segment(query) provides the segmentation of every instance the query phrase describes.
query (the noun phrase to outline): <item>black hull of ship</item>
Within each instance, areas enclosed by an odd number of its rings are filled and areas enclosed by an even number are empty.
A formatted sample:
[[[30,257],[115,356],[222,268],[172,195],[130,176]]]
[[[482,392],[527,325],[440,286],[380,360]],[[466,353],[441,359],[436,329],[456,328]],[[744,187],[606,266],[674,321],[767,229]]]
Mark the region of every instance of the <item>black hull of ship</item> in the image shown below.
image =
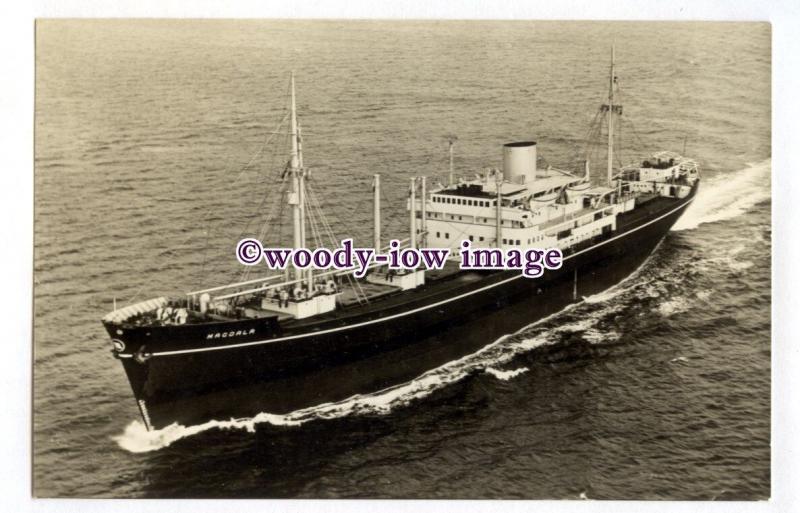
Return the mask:
[[[566,254],[563,266],[536,279],[523,278],[519,271],[462,274],[444,283],[432,283],[416,290],[404,292],[367,306],[300,321],[278,322],[275,317],[193,325],[123,329],[107,324],[111,337],[125,343],[125,349],[115,354],[121,359],[147,428],[161,428],[174,422],[190,425],[214,419],[252,416],[262,412],[283,413],[400,383],[454,359],[470,354],[502,335],[512,333],[585,297],[608,289],[635,271],[647,258],[692,201],[699,186],[695,185],[687,199],[657,198],[618,217],[618,229],[604,239],[597,239]]]

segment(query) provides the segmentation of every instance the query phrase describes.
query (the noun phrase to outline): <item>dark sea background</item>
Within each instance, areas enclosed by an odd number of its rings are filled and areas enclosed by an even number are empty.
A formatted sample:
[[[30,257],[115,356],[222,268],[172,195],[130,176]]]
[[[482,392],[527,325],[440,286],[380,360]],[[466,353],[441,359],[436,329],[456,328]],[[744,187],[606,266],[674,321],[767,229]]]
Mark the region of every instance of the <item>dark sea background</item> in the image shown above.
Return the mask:
[[[37,22],[35,167],[34,494],[40,497],[205,497],[673,499],[767,499],[770,495],[771,164],[770,25],[711,23],[220,21],[44,21]],[[262,200],[277,188],[272,178],[287,158],[264,143],[285,113],[289,71],[295,70],[305,158],[336,234],[370,243],[372,174],[381,173],[386,196],[384,234],[404,237],[406,186],[411,175],[443,176],[447,169],[447,135],[457,135],[455,168],[464,175],[502,164],[501,143],[534,138],[547,162],[566,168],[577,164],[589,124],[607,92],[609,46],[615,41],[624,118],[620,156],[625,164],[660,148],[682,152],[700,161],[703,180],[697,200],[644,266],[622,284],[510,336],[486,338],[487,348],[394,388],[290,413],[145,432],[121,365],[113,359],[100,320],[114,305],[224,283],[240,276],[233,247],[243,233],[254,235],[273,206]]]

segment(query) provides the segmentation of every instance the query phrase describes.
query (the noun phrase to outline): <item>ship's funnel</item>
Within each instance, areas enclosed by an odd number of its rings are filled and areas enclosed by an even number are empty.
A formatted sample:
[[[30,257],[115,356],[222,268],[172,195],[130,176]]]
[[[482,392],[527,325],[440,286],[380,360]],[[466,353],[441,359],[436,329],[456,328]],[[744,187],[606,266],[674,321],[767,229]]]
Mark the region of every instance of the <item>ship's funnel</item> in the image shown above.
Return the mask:
[[[536,176],[536,169],[537,153],[536,142],[532,141],[524,141],[520,142],[514,142],[505,144],[503,150],[503,172],[505,180],[515,183],[523,184],[534,180]]]

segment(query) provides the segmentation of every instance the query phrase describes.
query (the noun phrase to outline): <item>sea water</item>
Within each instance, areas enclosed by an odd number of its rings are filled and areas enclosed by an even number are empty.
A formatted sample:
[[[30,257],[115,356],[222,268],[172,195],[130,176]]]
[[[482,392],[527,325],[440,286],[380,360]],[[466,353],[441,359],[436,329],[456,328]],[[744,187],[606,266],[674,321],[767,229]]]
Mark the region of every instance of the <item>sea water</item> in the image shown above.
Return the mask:
[[[142,497],[286,497],[764,499],[770,494],[770,249],[771,241],[770,34],[768,24],[530,22],[118,21],[44,21],[37,24],[35,186],[34,493],[39,496]],[[625,282],[518,332],[485,340],[485,347],[396,386],[280,415],[267,411],[249,419],[226,419],[147,432],[99,319],[117,304],[229,282],[243,275],[233,250],[243,235],[285,240],[290,224],[264,222],[279,213],[275,182],[288,158],[267,139],[285,114],[289,71],[295,70],[306,165],[314,172],[311,184],[336,235],[370,244],[372,174],[383,175],[385,236],[405,236],[407,183],[412,175],[447,176],[447,137],[456,134],[455,171],[467,176],[501,164],[503,142],[536,139],[540,155],[556,167],[579,166],[589,125],[606,92],[609,45],[615,40],[623,119],[619,161],[627,163],[656,150],[670,149],[698,159],[703,176],[698,198],[647,262]]]

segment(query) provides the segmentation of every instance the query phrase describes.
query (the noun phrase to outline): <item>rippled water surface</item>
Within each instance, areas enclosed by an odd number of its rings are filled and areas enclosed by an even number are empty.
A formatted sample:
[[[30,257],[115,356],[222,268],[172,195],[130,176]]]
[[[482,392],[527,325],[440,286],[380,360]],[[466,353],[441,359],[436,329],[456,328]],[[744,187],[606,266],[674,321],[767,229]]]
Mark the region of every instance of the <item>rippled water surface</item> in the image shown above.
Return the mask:
[[[767,24],[160,21],[47,21],[37,24],[35,219],[34,476],[37,496],[148,497],[177,496],[319,497],[764,499],[770,496],[770,32]],[[114,304],[234,280],[240,271],[231,249],[242,233],[255,233],[273,206],[275,172],[286,157],[263,145],[285,112],[288,71],[296,70],[306,162],[336,233],[370,241],[370,175],[381,172],[386,194],[386,234],[403,234],[405,189],[409,176],[447,172],[446,135],[457,134],[456,167],[464,174],[500,164],[502,142],[534,138],[547,161],[564,167],[576,162],[589,124],[606,90],[608,46],[615,39],[623,104],[622,161],[659,148],[683,151],[701,162],[704,183],[695,203],[638,273],[615,288],[500,340],[487,339],[485,349],[392,388],[290,413],[144,432],[122,368],[114,359],[99,320]]]

